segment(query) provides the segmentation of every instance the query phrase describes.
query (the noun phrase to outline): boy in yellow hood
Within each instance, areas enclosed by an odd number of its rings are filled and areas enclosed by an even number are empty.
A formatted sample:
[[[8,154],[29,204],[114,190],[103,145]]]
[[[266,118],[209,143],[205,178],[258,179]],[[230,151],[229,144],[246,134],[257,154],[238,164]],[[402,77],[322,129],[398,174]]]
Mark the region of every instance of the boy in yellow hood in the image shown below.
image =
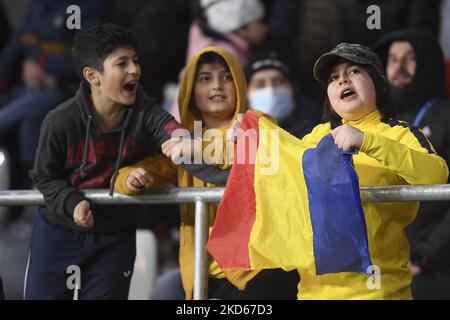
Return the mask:
[[[221,134],[224,142],[226,130],[232,125],[238,114],[246,111],[246,99],[247,87],[244,74],[239,62],[234,56],[224,49],[217,47],[208,47],[199,51],[191,59],[187,65],[183,75],[178,97],[182,125],[192,133],[194,132],[194,121],[202,121],[202,133],[210,129],[214,129]],[[211,258],[209,268],[209,297],[221,299],[296,299],[298,278],[297,272],[285,272],[279,269],[258,271],[232,270],[221,270],[217,263]],[[117,191],[126,194],[135,194],[145,187],[161,185],[169,181],[174,181],[178,176],[178,186],[183,187],[213,187],[218,185],[210,184],[196,178],[187,172],[173,165],[169,159],[162,155],[158,155],[143,160],[132,166],[122,168],[116,181],[115,187]],[[180,271],[186,299],[191,299],[193,290],[194,260],[194,206],[190,204],[181,204],[180,248],[179,257]],[[214,221],[217,204],[210,204],[210,226]],[[216,164],[225,168],[229,166],[230,162],[226,161]],[[206,146],[204,141],[203,150]]]

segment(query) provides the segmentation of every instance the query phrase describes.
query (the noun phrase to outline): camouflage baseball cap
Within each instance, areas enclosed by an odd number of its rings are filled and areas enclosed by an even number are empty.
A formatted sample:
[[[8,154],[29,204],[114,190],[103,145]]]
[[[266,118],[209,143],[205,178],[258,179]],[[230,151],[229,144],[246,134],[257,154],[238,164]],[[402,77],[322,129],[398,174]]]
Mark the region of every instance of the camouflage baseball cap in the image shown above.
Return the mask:
[[[382,64],[380,58],[368,47],[363,46],[359,44],[341,43],[334,48],[329,52],[319,57],[314,66],[313,72],[314,78],[323,83],[327,75],[323,73],[328,69],[328,68],[333,61],[340,57],[357,64],[366,65],[370,65],[379,73],[381,77],[384,77],[384,73]]]

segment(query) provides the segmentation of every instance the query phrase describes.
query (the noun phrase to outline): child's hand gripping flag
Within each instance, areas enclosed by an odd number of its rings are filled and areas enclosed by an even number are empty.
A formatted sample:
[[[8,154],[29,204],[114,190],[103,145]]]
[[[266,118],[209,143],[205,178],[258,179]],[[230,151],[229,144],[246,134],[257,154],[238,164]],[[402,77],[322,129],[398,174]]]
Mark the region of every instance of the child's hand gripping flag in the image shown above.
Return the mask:
[[[320,274],[340,272],[365,272],[372,263],[369,253],[365,221],[360,198],[358,180],[352,164],[352,157],[350,153],[340,151],[336,146],[331,135],[325,136],[317,146],[307,145],[254,112],[247,112],[242,123],[232,170],[226,186],[224,196],[220,204],[207,248],[222,268],[267,269],[273,268],[294,269],[304,269],[313,274]],[[244,139],[249,143],[244,147]]]

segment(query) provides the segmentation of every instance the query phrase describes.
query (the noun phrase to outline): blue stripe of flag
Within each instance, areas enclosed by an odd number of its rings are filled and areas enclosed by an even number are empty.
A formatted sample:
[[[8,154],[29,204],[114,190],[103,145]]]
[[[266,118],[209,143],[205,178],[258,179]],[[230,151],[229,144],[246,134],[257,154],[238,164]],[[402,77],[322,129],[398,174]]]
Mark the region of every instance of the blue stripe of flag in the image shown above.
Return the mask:
[[[313,233],[313,241],[316,270],[316,274],[321,274],[343,272],[357,272],[366,273],[368,267],[372,265],[368,245],[366,225],[360,197],[358,180],[353,165],[351,153],[343,152],[337,148],[331,135],[327,135],[319,143],[316,148],[309,149],[304,153],[302,161],[304,175],[308,191],[309,204]]]

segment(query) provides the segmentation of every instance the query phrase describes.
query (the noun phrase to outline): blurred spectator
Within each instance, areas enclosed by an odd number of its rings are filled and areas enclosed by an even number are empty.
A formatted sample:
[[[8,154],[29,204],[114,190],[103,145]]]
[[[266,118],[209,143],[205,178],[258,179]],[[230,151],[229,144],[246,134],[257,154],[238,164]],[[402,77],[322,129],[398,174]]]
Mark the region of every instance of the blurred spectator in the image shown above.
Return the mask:
[[[2,2],[0,2],[0,52],[6,43],[10,35],[11,31],[10,26],[8,22],[7,16]]]
[[[259,0],[200,0],[201,11],[199,12],[198,17],[191,25],[189,37],[189,43],[186,62],[199,50],[208,46],[218,46],[226,49],[236,56],[243,66],[245,65],[252,48],[263,45],[265,41],[267,33],[267,27],[263,20],[265,16],[265,9],[263,3]]]
[[[321,109],[318,105],[307,98],[299,92],[298,82],[295,77],[295,71],[288,59],[282,56],[273,50],[268,49],[256,53],[250,60],[245,70],[245,74],[248,82],[248,98],[250,107],[271,115],[275,118],[281,127],[297,137],[301,138],[320,122]]]
[[[430,32],[414,30],[404,30],[390,33],[386,35],[375,44],[375,50],[380,56],[386,66],[387,78],[392,86],[394,98],[400,110],[398,119],[406,121],[420,129],[433,145],[437,153],[450,163],[450,101],[445,97],[444,84],[444,61],[442,51],[436,38]],[[412,292],[415,299],[450,299],[450,202],[421,202],[419,212],[415,220],[407,227],[406,231],[411,250],[411,260],[410,267],[413,274]]]
[[[163,96],[163,87],[167,82],[178,82],[178,74],[184,65],[187,46],[188,33],[192,12],[190,1],[180,0],[136,0],[130,1],[114,0],[108,2],[108,20],[127,28],[139,40],[138,52],[142,73],[141,85],[150,96],[157,98],[161,104]]]
[[[97,0],[93,1],[84,0],[78,1],[63,0],[56,2],[48,0],[36,0],[28,2],[28,11],[19,29],[15,32],[6,45],[0,56],[0,93],[7,94],[9,99],[0,108],[0,146],[7,149],[12,158],[13,171],[12,188],[28,188],[32,185],[26,173],[32,166],[38,139],[40,123],[48,111],[64,100],[66,96],[73,91],[77,82],[72,66],[70,53],[72,41],[77,30],[69,30],[66,26],[66,20],[69,16],[66,12],[68,5],[77,4],[81,10],[81,26],[83,27],[99,21],[102,1]]]

